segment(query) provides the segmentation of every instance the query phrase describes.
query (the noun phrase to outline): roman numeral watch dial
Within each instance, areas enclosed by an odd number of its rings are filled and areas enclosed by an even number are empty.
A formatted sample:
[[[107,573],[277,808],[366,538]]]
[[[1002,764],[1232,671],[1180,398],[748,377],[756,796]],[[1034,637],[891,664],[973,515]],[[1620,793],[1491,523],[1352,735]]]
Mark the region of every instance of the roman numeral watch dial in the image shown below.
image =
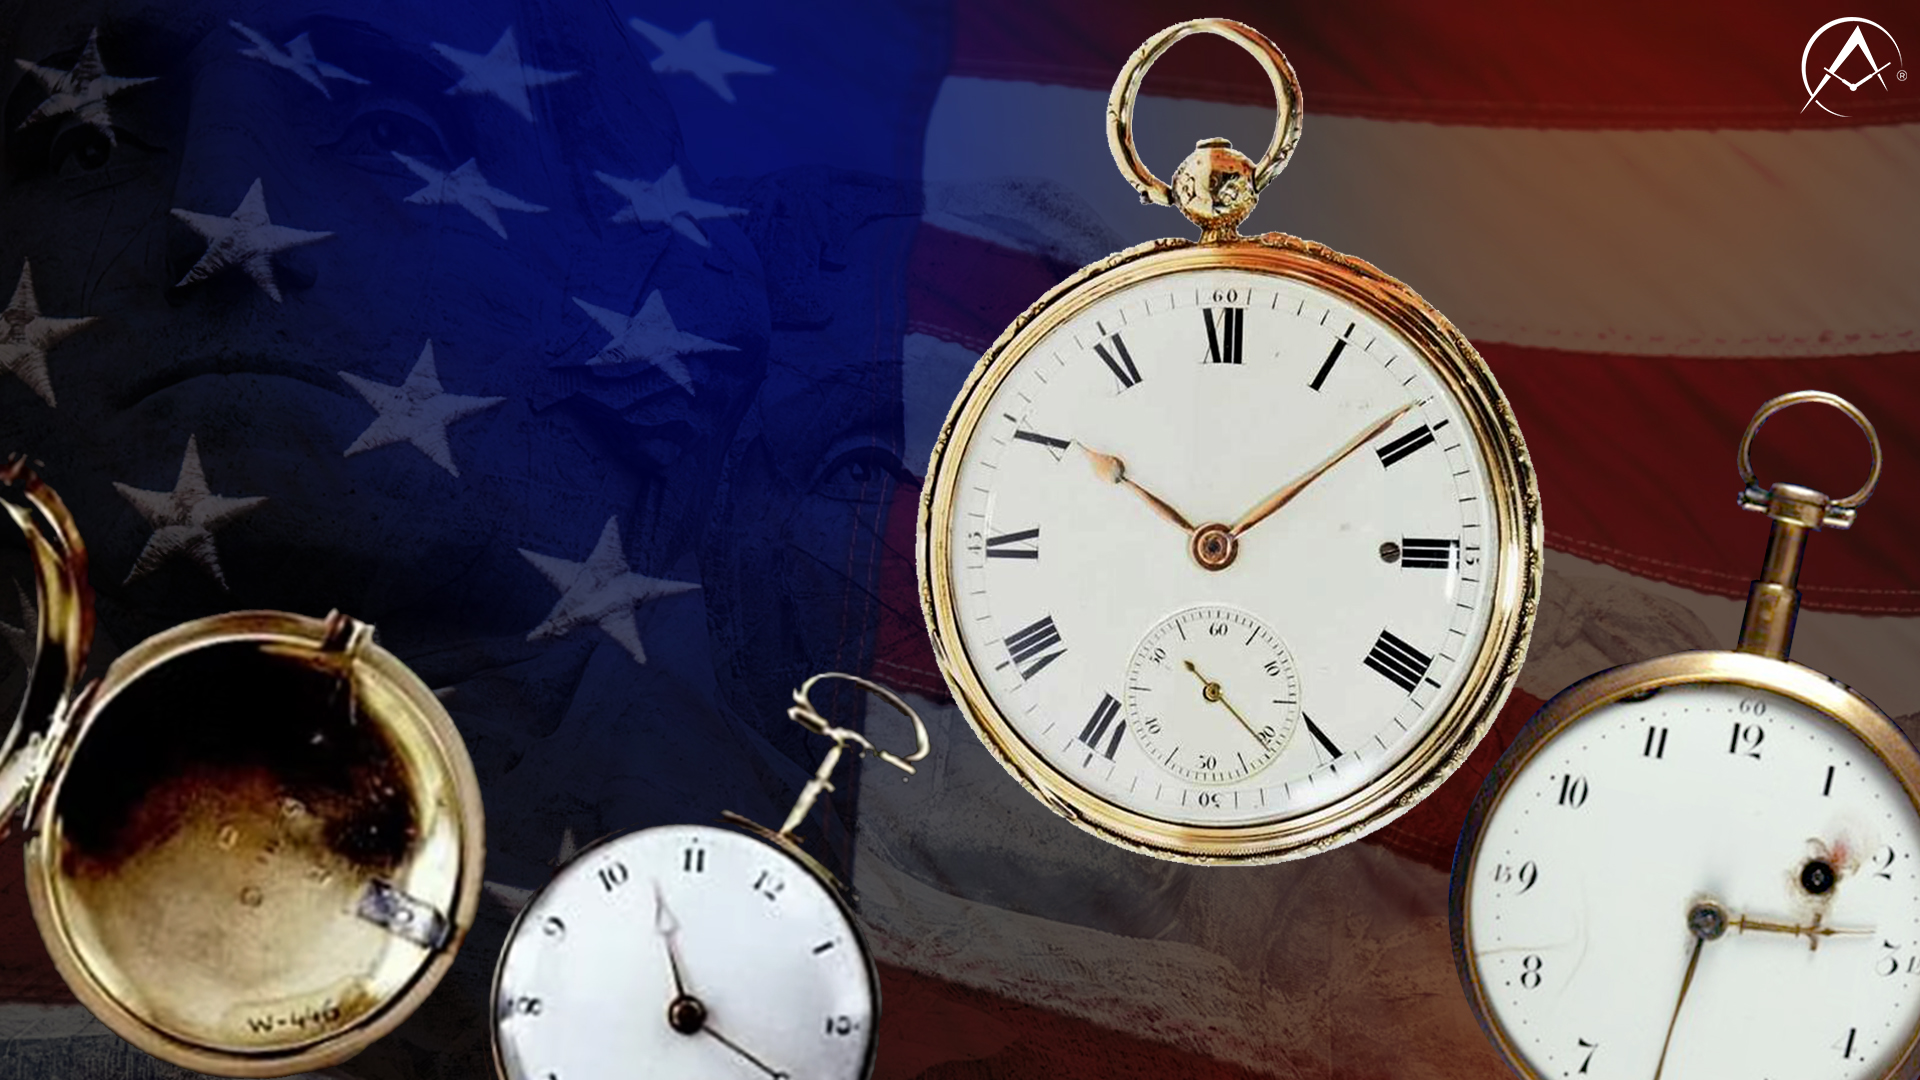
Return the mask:
[[[1018,779],[1059,812],[1105,839],[1165,858],[1267,861],[1319,851],[1381,825],[1441,782],[1474,746],[1513,683],[1530,625],[1539,576],[1539,502],[1523,441],[1493,377],[1462,335],[1406,287],[1359,261],[1280,233],[1242,238],[1236,228],[1299,136],[1298,89],[1282,55],[1258,32],[1226,20],[1202,20],[1166,30],[1137,52],[1115,85],[1112,138],[1116,159],[1150,202],[1177,203],[1203,230],[1201,241],[1154,241],[1084,269],[1039,300],[982,358],[954,405],[934,451],[920,519],[919,570],[926,616],[947,683],[987,745]],[[1216,140],[1205,141],[1165,185],[1146,172],[1131,148],[1131,105],[1148,65],[1173,42],[1196,31],[1226,35],[1260,59],[1281,101],[1273,143],[1258,166]]]
[[[1790,1077],[1805,1080],[1911,1080],[1920,1070],[1920,758],[1902,733],[1866,699],[1824,675],[1788,661],[1800,556],[1811,529],[1847,527],[1879,476],[1879,445],[1854,406],[1830,395],[1805,392],[1770,401],[1751,424],[1739,452],[1746,486],[1740,503],[1774,519],[1764,572],[1752,589],[1737,651],[1682,653],[1615,668],[1579,682],[1548,702],[1503,756],[1470,812],[1453,873],[1454,950],[1470,1000],[1492,1039],[1518,1073],[1533,1080],[1580,1078]],[[1875,462],[1868,483],[1840,501],[1795,484],[1757,485],[1747,446],[1769,414],[1801,401],[1819,401],[1847,412],[1868,434]]]

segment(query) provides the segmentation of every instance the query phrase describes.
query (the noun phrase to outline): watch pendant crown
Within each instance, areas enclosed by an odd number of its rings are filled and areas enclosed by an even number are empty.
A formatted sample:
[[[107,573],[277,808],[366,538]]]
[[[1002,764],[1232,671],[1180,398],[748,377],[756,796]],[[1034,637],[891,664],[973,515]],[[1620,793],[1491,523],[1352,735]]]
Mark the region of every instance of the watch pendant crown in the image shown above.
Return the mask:
[[[1229,139],[1211,138],[1198,141],[1195,149],[1175,170],[1171,186],[1176,207],[1203,230],[1202,242],[1224,239],[1236,235],[1238,225],[1252,212],[1258,199],[1255,162],[1232,147]]]

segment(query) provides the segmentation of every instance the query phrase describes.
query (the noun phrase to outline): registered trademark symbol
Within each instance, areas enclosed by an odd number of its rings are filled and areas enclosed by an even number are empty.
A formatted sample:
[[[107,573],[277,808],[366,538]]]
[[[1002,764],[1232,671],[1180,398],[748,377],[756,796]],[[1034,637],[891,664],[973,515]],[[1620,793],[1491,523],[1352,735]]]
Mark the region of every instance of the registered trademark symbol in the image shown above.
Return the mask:
[[[1906,81],[1907,77],[1907,73],[1906,73],[1904,69],[1897,71],[1896,76],[1898,81]]]

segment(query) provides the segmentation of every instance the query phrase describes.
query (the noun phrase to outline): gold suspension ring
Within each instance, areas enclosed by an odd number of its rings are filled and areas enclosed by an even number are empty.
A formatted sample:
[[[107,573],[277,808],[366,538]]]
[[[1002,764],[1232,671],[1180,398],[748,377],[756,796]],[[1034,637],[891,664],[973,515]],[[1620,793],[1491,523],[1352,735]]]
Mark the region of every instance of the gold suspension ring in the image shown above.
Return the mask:
[[[1290,64],[1270,39],[1246,24],[1228,19],[1208,18],[1179,23],[1154,35],[1130,56],[1115,82],[1107,108],[1109,148],[1117,165],[1145,202],[1175,206],[1171,185],[1155,176],[1141,160],[1133,139],[1133,108],[1149,67],[1176,42],[1197,33],[1211,33],[1231,40],[1253,55],[1270,79],[1276,95],[1277,107],[1276,124],[1270,144],[1254,169],[1253,186],[1256,194],[1284,167],[1301,134],[1301,90]]]
[[[1883,452],[1876,430],[1864,414],[1848,400],[1828,392],[1807,390],[1782,395],[1769,400],[1760,407],[1748,425],[1739,444],[1737,462],[1743,483],[1752,491],[1766,491],[1757,481],[1750,454],[1752,442],[1766,421],[1779,412],[1794,405],[1810,403],[1824,404],[1845,414],[1857,425],[1867,438],[1871,455],[1871,467],[1866,482],[1854,493],[1844,498],[1831,500],[1828,505],[1843,512],[1853,510],[1866,502],[1878,484],[1883,462]]]

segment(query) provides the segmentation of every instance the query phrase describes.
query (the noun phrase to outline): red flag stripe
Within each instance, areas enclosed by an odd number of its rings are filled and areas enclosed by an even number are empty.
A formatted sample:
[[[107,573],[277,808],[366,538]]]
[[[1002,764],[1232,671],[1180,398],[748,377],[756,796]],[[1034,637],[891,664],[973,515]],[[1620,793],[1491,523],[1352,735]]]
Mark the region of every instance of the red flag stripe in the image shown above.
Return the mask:
[[[1576,128],[1810,128],[1920,120],[1920,88],[1898,79],[1851,92],[1829,87],[1842,120],[1815,108],[1804,110],[1801,57],[1810,36],[1837,13],[1870,18],[1888,30],[1901,49],[1920,48],[1920,23],[1909,9],[1885,1],[1825,12],[1794,4],[1677,6],[1652,0],[1634,0],[1581,10],[1504,0],[1464,7],[1394,0],[1370,5],[1365,18],[1337,4],[1270,5],[1231,0],[1211,5],[1206,13],[1247,21],[1277,42],[1298,73],[1309,112],[1460,124]],[[953,74],[1107,90],[1130,52],[1178,15],[1148,0],[1121,0],[1092,11],[1053,0],[981,0],[958,6]],[[1229,43],[1205,40],[1183,43],[1154,68],[1146,85],[1151,94],[1266,105],[1272,94],[1252,62]],[[1843,28],[1822,39],[1808,65],[1815,73],[1837,56],[1846,35]],[[1910,66],[1902,54],[1885,58],[1898,70]]]
[[[1920,527],[1920,445],[1903,422],[1920,403],[1920,386],[1912,379],[1920,353],[1865,357],[1684,359],[1598,355],[1490,344],[1482,348],[1518,417],[1538,472],[1549,548],[1720,597],[1744,597],[1760,562],[1768,530],[1764,517],[1736,509],[1738,440],[1758,405],[1781,393],[1812,388],[1835,392],[1860,405],[1877,424],[1886,458],[1881,486],[1849,532],[1824,534],[1810,543],[1800,582],[1808,608],[1865,614],[1920,614],[1920,550],[1909,540]],[[1827,408],[1804,406],[1779,415],[1756,442],[1753,461],[1762,482],[1790,481],[1844,497],[1864,481],[1870,464],[1865,442],[1847,419]]]

